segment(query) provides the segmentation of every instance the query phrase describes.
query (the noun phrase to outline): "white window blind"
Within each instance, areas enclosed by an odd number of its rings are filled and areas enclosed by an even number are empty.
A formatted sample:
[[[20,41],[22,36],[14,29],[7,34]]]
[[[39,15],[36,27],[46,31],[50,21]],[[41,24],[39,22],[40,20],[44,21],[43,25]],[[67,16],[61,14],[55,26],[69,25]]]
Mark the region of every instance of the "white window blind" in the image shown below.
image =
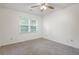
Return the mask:
[[[20,19],[20,32],[37,32],[38,25],[38,21],[34,18],[30,18],[25,16],[21,16]]]

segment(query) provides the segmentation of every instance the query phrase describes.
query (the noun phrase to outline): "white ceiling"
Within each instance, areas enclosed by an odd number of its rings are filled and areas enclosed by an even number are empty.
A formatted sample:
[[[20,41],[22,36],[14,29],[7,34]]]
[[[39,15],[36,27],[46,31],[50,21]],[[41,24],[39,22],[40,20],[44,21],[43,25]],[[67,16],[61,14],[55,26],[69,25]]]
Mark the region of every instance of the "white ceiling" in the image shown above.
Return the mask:
[[[34,5],[34,3],[0,3],[0,7],[8,8],[11,9],[19,11],[31,13],[31,14],[43,16],[44,15],[55,11],[56,10],[62,9],[74,4],[75,3],[51,3],[52,7],[53,5],[55,9],[51,10],[49,9],[45,11],[41,12],[39,8],[40,7],[35,8],[31,8],[32,5]]]

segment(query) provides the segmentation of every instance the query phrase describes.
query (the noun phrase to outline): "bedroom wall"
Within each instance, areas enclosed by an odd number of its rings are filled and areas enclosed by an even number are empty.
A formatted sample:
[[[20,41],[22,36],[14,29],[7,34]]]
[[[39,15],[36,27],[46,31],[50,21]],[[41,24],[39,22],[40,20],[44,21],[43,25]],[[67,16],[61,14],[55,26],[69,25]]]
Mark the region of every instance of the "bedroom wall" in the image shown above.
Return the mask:
[[[37,38],[43,37],[42,36],[41,32],[42,28],[42,21],[40,17],[35,15],[30,14],[17,11],[9,9],[4,8],[0,8],[0,46],[8,44],[10,44],[23,41],[30,40]],[[19,22],[20,18],[18,17],[23,16],[35,17],[38,21],[39,25],[38,24],[39,28],[39,31],[35,33],[19,33]]]
[[[79,4],[77,4],[72,6],[71,6],[58,11],[52,12],[51,14],[47,15],[43,18],[44,24],[43,23],[44,31],[43,29],[44,34],[43,34],[45,38],[49,39],[50,40],[51,40],[64,44],[74,47],[79,48]]]

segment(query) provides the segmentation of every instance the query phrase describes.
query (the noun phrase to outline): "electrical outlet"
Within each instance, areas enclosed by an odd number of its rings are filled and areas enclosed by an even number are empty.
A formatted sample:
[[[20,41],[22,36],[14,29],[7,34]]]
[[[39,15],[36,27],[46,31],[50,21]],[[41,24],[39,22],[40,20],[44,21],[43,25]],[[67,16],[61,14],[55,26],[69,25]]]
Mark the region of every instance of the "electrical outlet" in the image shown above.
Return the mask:
[[[73,42],[75,41],[71,40],[69,41]]]

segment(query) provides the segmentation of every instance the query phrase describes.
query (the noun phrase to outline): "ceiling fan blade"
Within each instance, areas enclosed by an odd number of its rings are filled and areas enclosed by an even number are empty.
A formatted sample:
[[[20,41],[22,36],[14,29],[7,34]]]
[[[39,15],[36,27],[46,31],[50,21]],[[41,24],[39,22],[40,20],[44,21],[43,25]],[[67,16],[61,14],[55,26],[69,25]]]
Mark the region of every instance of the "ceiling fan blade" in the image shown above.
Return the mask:
[[[50,6],[46,6],[49,7],[47,8],[54,9],[54,7]]]
[[[45,5],[45,3],[41,3],[41,6]]]
[[[41,5],[34,5],[36,6],[31,6],[31,8],[39,7]]]

